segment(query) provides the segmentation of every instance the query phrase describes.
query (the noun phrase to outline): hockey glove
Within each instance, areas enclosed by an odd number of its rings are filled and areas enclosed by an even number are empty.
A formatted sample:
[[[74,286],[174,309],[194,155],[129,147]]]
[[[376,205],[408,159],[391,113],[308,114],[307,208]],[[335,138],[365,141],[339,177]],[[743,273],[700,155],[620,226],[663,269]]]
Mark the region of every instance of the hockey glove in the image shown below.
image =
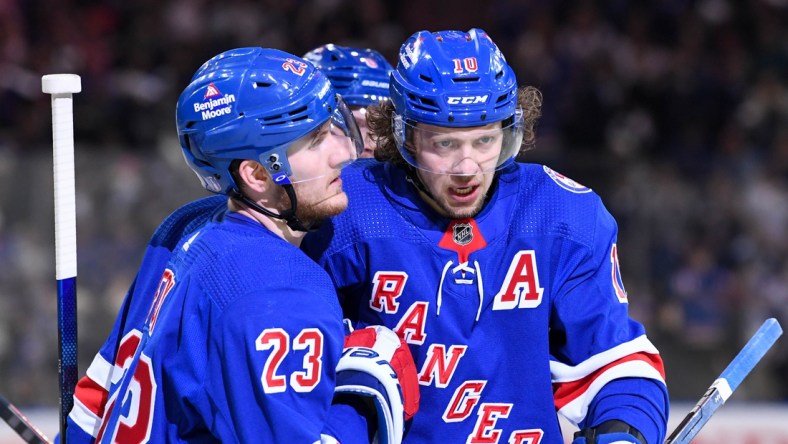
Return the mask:
[[[647,444],[643,436],[638,430],[622,421],[615,420],[611,420],[605,422],[594,428],[583,430],[575,433],[572,444]]]
[[[378,428],[375,441],[380,444],[399,444],[403,438],[406,422],[417,412],[419,403],[419,388],[416,367],[407,344],[403,341],[391,330],[383,326],[372,326],[354,331],[345,338],[345,348],[337,367],[337,382],[334,394],[352,394],[370,398],[376,410]]]

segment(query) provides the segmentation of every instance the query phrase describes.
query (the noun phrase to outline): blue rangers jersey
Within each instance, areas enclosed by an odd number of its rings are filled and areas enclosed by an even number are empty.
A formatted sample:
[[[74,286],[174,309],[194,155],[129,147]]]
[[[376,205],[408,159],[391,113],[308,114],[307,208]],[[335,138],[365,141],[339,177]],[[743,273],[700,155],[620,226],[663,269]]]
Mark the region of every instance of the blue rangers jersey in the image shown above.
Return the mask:
[[[118,353],[123,336],[133,329],[142,329],[162,275],[173,251],[181,239],[204,225],[214,216],[222,213],[226,208],[226,197],[216,195],[191,202],[178,209],[164,219],[153,235],[144,253],[139,272],[126,294],[112,330],[87,370],[86,375],[79,380],[74,395],[74,406],[68,417],[67,435],[69,443],[84,443],[93,442],[98,432],[113,379],[119,379],[117,373],[123,371],[114,367],[115,357]]]
[[[323,224],[319,232],[307,236],[302,247],[323,265],[337,286],[345,314],[360,326],[382,324],[392,328],[409,342],[419,373],[421,405],[404,443],[564,443],[556,412],[581,428],[592,427],[610,419],[619,419],[637,428],[651,444],[663,441],[665,433],[668,405],[662,360],[639,323],[628,317],[627,295],[620,277],[616,243],[617,226],[595,192],[544,166],[511,162],[503,166],[482,212],[473,219],[450,220],[440,216],[422,200],[402,169],[384,163],[359,161],[342,171],[343,187],[349,197],[349,209]]]
[[[333,395],[335,367],[341,353],[344,333],[335,293],[324,271],[297,249],[256,222],[238,214],[221,211],[225,199],[209,198],[195,212],[180,215],[180,225],[169,231],[186,233],[163,274],[158,269],[169,248],[155,236],[142,265],[150,265],[150,274],[141,269],[111,336],[83,379],[69,421],[69,442],[145,442],[320,442]],[[153,296],[140,295],[136,288],[154,288]],[[152,287],[146,279],[158,271],[158,278]],[[211,213],[215,219],[202,226]],[[141,307],[148,311],[141,317]]]

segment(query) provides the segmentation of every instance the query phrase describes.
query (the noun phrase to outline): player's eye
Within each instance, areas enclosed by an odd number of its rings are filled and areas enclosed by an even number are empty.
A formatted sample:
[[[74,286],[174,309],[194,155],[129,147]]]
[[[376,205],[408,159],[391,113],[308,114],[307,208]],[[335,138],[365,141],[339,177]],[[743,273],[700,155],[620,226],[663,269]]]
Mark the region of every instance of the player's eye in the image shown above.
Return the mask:
[[[481,136],[475,140],[475,146],[478,148],[487,148],[493,146],[500,136],[497,134],[489,134]]]
[[[329,125],[321,128],[313,138],[308,146],[309,149],[314,149],[319,147],[325,140],[329,133],[332,133],[334,127],[333,125]]]
[[[442,140],[436,140],[433,142],[436,147],[444,149],[450,148],[454,145],[453,140],[449,139],[444,139]]]

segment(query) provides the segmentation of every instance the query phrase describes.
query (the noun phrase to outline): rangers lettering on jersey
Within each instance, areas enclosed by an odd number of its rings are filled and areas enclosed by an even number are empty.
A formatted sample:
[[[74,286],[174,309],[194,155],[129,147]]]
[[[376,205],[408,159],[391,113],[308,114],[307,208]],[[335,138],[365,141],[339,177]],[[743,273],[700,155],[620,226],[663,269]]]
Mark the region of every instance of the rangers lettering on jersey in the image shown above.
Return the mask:
[[[378,271],[373,278],[373,283],[372,296],[370,302],[370,308],[378,312],[383,311],[387,313],[396,313],[399,305],[396,299],[401,296],[408,277],[407,273],[390,271]]]
[[[474,408],[479,401],[483,390],[488,382],[483,380],[475,381],[471,380],[463,383],[456,389],[443,415],[443,420],[448,423],[451,422],[459,422],[464,420],[469,417]]]
[[[426,338],[425,327],[428,302],[415,302],[406,312],[394,329],[395,332],[403,338],[408,344],[423,344]]]
[[[476,444],[489,443],[498,443],[501,435],[501,429],[494,428],[499,418],[508,418],[514,404],[508,403],[482,403],[477,413],[478,417],[473,433],[468,438],[467,442]]]
[[[465,345],[452,345],[447,352],[445,344],[431,344],[428,351],[422,368],[419,374],[419,385],[430,385],[435,381],[435,386],[441,388],[446,388],[449,384],[456,370],[461,357],[464,355],[468,347]]]

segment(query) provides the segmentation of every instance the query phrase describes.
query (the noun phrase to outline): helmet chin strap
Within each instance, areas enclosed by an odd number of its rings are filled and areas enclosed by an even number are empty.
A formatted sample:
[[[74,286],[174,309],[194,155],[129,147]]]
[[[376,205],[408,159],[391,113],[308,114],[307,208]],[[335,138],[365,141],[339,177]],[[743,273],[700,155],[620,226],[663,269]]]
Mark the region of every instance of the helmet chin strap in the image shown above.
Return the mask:
[[[266,209],[236,190],[231,191],[231,197],[240,201],[257,212],[274,219],[284,220],[288,226],[295,231],[307,232],[309,231],[299,219],[296,215],[297,201],[295,190],[292,184],[281,185],[285,190],[291,202],[291,208],[278,214]]]

